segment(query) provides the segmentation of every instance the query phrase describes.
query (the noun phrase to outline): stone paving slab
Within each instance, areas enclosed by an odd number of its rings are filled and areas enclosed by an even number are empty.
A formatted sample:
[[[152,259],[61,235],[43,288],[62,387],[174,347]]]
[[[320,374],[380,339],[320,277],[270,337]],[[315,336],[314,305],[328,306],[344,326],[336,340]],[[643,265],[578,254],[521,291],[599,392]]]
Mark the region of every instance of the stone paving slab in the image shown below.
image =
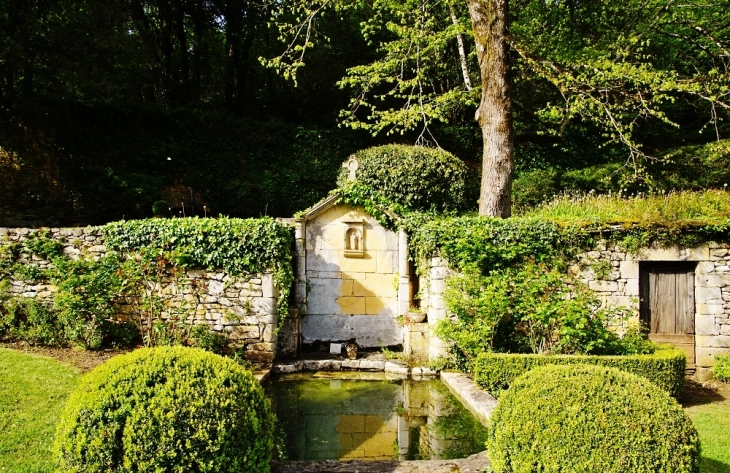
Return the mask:
[[[447,460],[430,460],[408,461],[399,462],[395,461],[307,461],[272,462],[271,473],[456,473],[475,473],[488,471],[490,464],[485,451],[463,459]]]

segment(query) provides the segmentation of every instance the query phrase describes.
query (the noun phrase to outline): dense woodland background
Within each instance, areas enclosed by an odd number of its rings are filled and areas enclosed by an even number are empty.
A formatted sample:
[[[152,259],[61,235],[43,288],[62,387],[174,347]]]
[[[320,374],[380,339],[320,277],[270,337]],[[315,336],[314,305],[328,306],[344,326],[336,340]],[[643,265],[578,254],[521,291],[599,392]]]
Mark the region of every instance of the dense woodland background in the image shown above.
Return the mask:
[[[479,100],[478,71],[466,4],[454,1],[309,2],[322,11],[302,10],[301,2],[253,0],[0,0],[0,226],[37,226],[90,224],[151,216],[154,201],[168,200],[172,215],[185,215],[288,216],[316,202],[334,187],[341,163],[356,150],[384,143],[416,143],[442,147],[479,170],[483,139],[473,117]],[[678,8],[672,1],[511,1],[513,42],[511,75],[515,125],[515,206],[525,208],[561,191],[641,192],[718,187],[730,182],[727,100],[729,81],[730,5],[727,0],[689,2]],[[611,127],[609,116],[575,105],[566,90],[597,97],[619,110],[614,117],[624,125]],[[575,82],[564,90],[548,71],[567,72],[563,64],[573,64],[591,72],[574,73]],[[603,63],[611,64],[610,87],[601,88],[597,72]],[[623,105],[621,97],[631,96],[640,105],[635,110]],[[633,66],[623,79],[615,64]],[[713,87],[692,90],[688,84],[707,84]],[[616,134],[631,133],[630,141]]]

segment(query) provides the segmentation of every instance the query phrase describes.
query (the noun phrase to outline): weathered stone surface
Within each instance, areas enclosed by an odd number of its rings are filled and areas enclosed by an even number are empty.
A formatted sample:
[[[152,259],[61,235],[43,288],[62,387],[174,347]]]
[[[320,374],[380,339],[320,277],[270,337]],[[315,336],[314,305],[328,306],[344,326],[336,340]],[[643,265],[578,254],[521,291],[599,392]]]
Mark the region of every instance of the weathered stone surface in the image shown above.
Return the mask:
[[[272,461],[271,466],[272,473],[410,473],[474,473],[488,471],[490,464],[485,451],[463,459],[445,460],[430,460],[408,461],[401,462],[380,460],[372,461],[359,460],[355,461]]]
[[[618,291],[618,284],[613,281],[594,280],[589,282],[589,288],[595,291],[600,292],[614,292]]]
[[[386,373],[390,373],[408,376],[410,373],[410,368],[408,364],[400,361],[391,361],[393,360],[385,362],[384,370]]]
[[[358,345],[364,347],[373,347],[399,345],[403,342],[401,329],[393,317],[386,315],[382,316],[374,315],[315,315],[310,313],[302,319],[302,343],[312,343],[316,341],[343,341],[355,338]]]
[[[483,425],[487,426],[489,419],[497,405],[497,401],[493,396],[476,385],[473,380],[463,373],[447,371],[441,371],[440,376],[442,381],[456,397],[460,399],[464,405]]]

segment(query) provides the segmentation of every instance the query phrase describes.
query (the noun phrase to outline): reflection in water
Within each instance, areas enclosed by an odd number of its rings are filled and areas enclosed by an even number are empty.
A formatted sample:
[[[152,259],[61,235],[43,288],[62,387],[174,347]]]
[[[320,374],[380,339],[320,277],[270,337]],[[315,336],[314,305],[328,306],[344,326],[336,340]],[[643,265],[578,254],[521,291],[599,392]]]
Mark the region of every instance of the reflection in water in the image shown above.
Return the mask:
[[[362,459],[372,460],[381,459],[444,459],[464,457],[484,449],[486,430],[450,393],[440,381],[386,380],[382,374],[369,374],[368,379],[347,379],[347,377],[364,377],[356,373],[318,373],[287,375],[276,378],[269,388],[275,413],[279,421],[276,449],[280,458],[289,460]]]

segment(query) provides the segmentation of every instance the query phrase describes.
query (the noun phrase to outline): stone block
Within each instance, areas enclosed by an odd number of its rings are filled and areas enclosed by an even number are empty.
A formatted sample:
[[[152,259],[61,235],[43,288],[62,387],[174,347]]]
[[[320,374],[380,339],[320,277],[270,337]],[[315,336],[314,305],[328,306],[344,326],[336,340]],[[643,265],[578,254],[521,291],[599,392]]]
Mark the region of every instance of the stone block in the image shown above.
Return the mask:
[[[434,325],[439,321],[447,317],[447,311],[444,309],[436,309],[430,305],[427,310],[427,318],[429,326]],[[432,301],[433,303],[433,298]]]
[[[398,301],[397,297],[365,297],[365,310],[364,314],[369,315],[381,315],[398,316]]]
[[[710,259],[710,251],[709,246],[705,244],[706,245],[701,245],[695,248],[688,248],[684,249],[683,254],[686,260],[702,261]]]
[[[715,264],[709,261],[700,261],[697,265],[695,269],[695,274],[698,275],[710,274],[715,272]]]
[[[260,330],[258,326],[244,325],[239,325],[237,326],[227,327],[227,330],[231,339],[249,339],[253,338],[258,339],[260,335]]]
[[[340,360],[302,360],[302,371],[341,371],[342,365]]]
[[[354,360],[352,360],[348,359],[342,361],[341,366],[342,369],[357,370],[361,368],[361,360],[352,359]]]
[[[302,343],[337,341],[341,341],[355,338],[358,345],[362,347],[374,347],[398,345],[403,343],[402,329],[393,317],[386,315],[314,315],[310,313],[302,319]]]
[[[639,279],[627,279],[624,286],[624,294],[627,296],[639,296]]]
[[[730,274],[712,274],[710,275],[704,274],[702,275],[696,275],[695,280],[697,287],[722,287],[730,285]]]
[[[432,285],[435,280],[444,279],[449,276],[449,269],[445,265],[441,266],[431,266],[429,273],[431,279]]]
[[[392,274],[396,273],[399,268],[398,255],[398,251],[380,251],[376,252],[375,256],[376,260],[376,269],[377,273],[388,274]]]
[[[621,274],[621,278],[626,279],[636,279],[638,282],[639,274],[639,263],[636,261],[620,261],[619,268]]]
[[[721,300],[722,296],[721,289],[718,287],[696,287],[695,290],[695,299],[698,304],[706,303],[710,300]]]
[[[446,287],[445,280],[443,279],[432,279],[431,281],[430,292],[431,295],[442,294],[444,291]]]
[[[366,299],[365,297],[359,297],[345,296],[336,298],[337,310],[333,313],[336,314],[346,315],[353,314],[362,315],[366,313],[366,309],[365,305]],[[310,297],[310,308],[312,299]]]
[[[696,345],[697,349],[702,348],[717,348],[730,349],[730,336],[710,336],[696,335],[695,340]]]
[[[262,281],[261,285],[262,289],[263,297],[268,298],[278,298],[279,294],[279,287],[275,282],[272,274],[267,273],[262,275]]]
[[[589,288],[594,291],[599,292],[614,292],[618,291],[618,283],[614,281],[605,281],[595,280],[589,282]]]
[[[265,324],[263,328],[262,341],[268,343],[276,343],[277,335],[276,331],[276,327],[272,324]]]
[[[360,360],[360,370],[379,371],[383,371],[385,366],[385,361],[381,360]]]
[[[705,336],[712,336],[719,335],[720,333],[719,327],[714,316],[709,315],[697,314],[695,320],[695,331],[696,335]]]
[[[697,304],[697,314],[700,315],[713,315],[711,316],[717,315],[724,314],[725,310],[724,306],[720,304]]]
[[[255,351],[261,351],[272,352],[274,351],[276,346],[275,343],[271,343],[264,342],[260,343],[253,343],[249,345],[248,345],[247,349]]]
[[[272,368],[272,373],[294,373],[298,372],[302,370],[302,363],[299,361],[292,363],[279,363],[275,364]]]
[[[208,293],[216,295],[221,294],[223,293],[225,289],[225,285],[223,282],[215,280],[210,280],[208,284]]]
[[[250,361],[256,363],[260,363],[269,364],[273,362],[274,356],[274,352],[264,351],[256,351],[248,349],[245,352],[245,358]]]
[[[384,369],[385,373],[390,373],[403,375],[407,375],[410,373],[410,369],[409,365],[404,362],[390,360],[385,362]]]
[[[268,298],[253,298],[251,302],[252,302],[252,309],[255,314],[265,315],[276,314],[276,299]]]

